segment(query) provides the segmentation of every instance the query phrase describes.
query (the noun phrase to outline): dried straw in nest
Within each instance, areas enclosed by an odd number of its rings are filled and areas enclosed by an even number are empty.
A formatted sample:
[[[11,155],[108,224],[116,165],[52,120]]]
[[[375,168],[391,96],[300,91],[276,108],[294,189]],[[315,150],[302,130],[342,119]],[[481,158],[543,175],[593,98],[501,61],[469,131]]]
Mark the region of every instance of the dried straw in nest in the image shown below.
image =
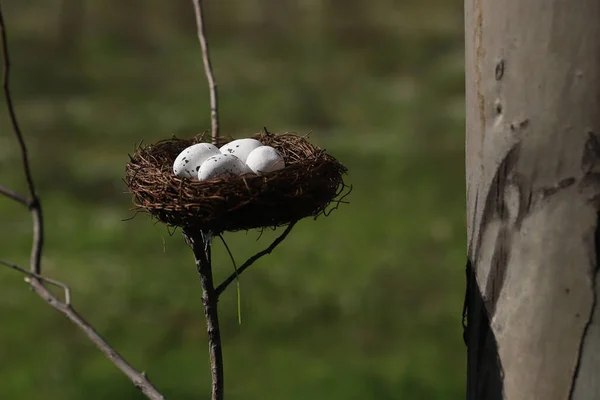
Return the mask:
[[[281,226],[309,216],[316,217],[324,213],[331,202],[341,203],[346,187],[341,176],[348,171],[340,162],[320,149],[312,145],[303,137],[291,134],[274,135],[265,131],[252,137],[280,151],[286,164],[284,169],[261,176],[251,174],[203,181],[196,181],[175,177],[171,168],[177,155],[188,146],[204,141],[202,137],[187,140],[175,138],[158,142],[152,145],[140,146],[127,164],[125,181],[133,196],[134,210],[148,212],[166,225],[192,230],[210,231],[215,233]]]

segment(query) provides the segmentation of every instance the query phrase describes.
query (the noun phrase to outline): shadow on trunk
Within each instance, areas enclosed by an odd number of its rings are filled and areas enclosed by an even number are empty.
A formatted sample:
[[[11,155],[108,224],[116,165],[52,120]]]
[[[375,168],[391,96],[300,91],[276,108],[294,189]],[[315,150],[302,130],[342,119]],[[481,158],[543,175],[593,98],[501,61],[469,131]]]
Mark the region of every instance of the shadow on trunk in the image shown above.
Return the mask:
[[[467,354],[467,400],[503,400],[503,374],[496,339],[490,325],[490,321],[481,292],[477,284],[475,274],[470,260],[468,260],[466,269],[467,281],[463,319],[466,317],[468,323],[464,325],[464,339],[468,349]]]

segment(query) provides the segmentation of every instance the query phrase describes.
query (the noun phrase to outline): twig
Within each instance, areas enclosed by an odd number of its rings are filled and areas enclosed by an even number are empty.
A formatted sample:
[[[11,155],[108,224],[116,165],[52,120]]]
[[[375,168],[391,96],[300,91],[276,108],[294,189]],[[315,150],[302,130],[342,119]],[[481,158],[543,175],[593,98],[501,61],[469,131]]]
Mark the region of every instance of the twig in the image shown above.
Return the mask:
[[[70,304],[70,290],[68,286],[55,280],[35,274],[17,265],[0,259],[0,264],[4,265],[27,275],[30,277],[27,281],[36,293],[51,306],[63,314],[80,328],[86,335],[110,361],[112,361],[134,384],[139,389],[151,400],[164,400],[164,398],[150,382],[145,373],[138,371],[133,367],[115,350],[104,340],[88,322],[83,319]],[[64,302],[61,301],[45,287],[39,281],[45,282],[61,288],[65,291],[65,298]]]
[[[37,278],[32,278],[29,283],[35,292],[41,297],[51,306],[63,314],[83,331],[83,332],[112,363],[127,376],[140,391],[148,398],[152,400],[165,400],[164,396],[155,388],[149,380],[146,374],[137,370],[130,364],[100,336],[94,328],[81,316],[77,312],[73,307],[68,304],[62,302],[43,286]]]
[[[151,400],[165,400],[164,396],[155,388],[149,380],[146,374],[137,370],[130,364],[100,336],[94,328],[82,317],[77,312],[70,304],[70,292],[68,286],[62,283],[30,272],[23,268],[8,262],[0,260],[0,264],[5,265],[29,276],[28,282],[35,292],[52,307],[63,314],[83,331],[83,332],[111,362],[129,378],[137,388]],[[41,284],[42,281],[61,287],[65,290],[65,301],[63,302]]]
[[[205,72],[208,83],[210,99],[211,119],[211,135],[213,144],[216,144],[219,133],[218,101],[217,88],[212,70],[208,45],[206,38],[204,27],[203,12],[203,0],[193,0],[194,7],[199,40],[201,48]]]
[[[213,281],[211,259],[211,244],[207,234],[202,232],[198,233],[184,232],[184,237],[193,250],[197,271],[199,275],[203,292],[202,299],[207,326],[212,382],[212,400],[223,400],[224,394],[224,379],[222,349],[220,334],[218,315],[218,295],[215,290]]]
[[[44,241],[43,234],[43,222],[42,209],[38,197],[36,193],[29,162],[27,149],[17,118],[9,87],[10,67],[10,60],[7,41],[7,35],[2,10],[2,6],[0,3],[0,39],[2,51],[3,67],[2,87],[14,133],[19,143],[19,147],[21,152],[22,163],[26,181],[28,186],[30,199],[28,202],[32,215],[33,223],[33,242],[31,254],[30,268],[33,273],[37,274],[41,274],[41,255]]]
[[[65,297],[64,304],[70,305],[70,288],[66,285],[60,282],[53,279],[42,276],[31,272],[13,263],[0,259],[0,264],[8,267],[27,275],[32,278],[35,278],[39,280],[63,289]],[[31,281],[26,277],[26,283]]]
[[[2,185],[0,185],[0,194],[1,194],[29,208],[29,200],[25,196]]]
[[[3,60],[3,75],[2,84],[4,96],[6,101],[10,119],[14,132],[19,142],[25,175],[28,186],[30,192],[35,192],[34,184],[29,166],[28,159],[27,149],[25,145],[24,139],[20,129],[11,95],[9,86],[10,70],[10,59],[8,51],[7,36],[6,29],[3,17],[2,7],[0,4],[0,31]]]
[[[164,396],[156,389],[148,379],[145,373],[140,372],[135,369],[97,333],[95,329],[80,316],[70,304],[70,292],[67,286],[57,281],[41,276],[41,257],[44,240],[44,231],[42,209],[39,199],[36,193],[29,162],[27,149],[16,115],[9,87],[10,61],[8,50],[6,27],[4,22],[1,2],[0,4],[0,40],[2,52],[3,67],[2,82],[3,92],[6,102],[12,126],[20,148],[23,168],[29,191],[29,200],[13,191],[3,187],[0,193],[20,203],[28,206],[32,215],[33,225],[33,240],[30,264],[30,272],[14,264],[3,261],[1,263],[29,276],[28,282],[34,291],[51,306],[63,314],[83,331],[83,332],[114,365],[125,374],[142,393],[152,400],[164,400]],[[41,283],[46,282],[61,287],[65,290],[65,302],[61,301]]]
[[[297,222],[294,222],[289,225],[281,235],[273,241],[269,247],[262,251],[249,258],[242,266],[237,269],[237,272],[231,275],[226,279],[216,288],[216,292],[217,296],[220,296],[228,286],[256,261],[265,255],[269,254],[285,239],[292,229]]]

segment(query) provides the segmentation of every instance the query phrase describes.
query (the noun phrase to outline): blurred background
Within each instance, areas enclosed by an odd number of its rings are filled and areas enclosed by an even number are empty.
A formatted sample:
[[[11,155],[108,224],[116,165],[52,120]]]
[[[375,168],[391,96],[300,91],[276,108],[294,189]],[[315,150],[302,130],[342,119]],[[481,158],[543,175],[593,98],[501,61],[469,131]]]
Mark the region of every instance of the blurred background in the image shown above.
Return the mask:
[[[350,168],[346,181],[354,186],[349,202],[326,218],[303,220],[276,251],[253,266],[240,280],[242,325],[238,325],[235,285],[220,300],[227,399],[464,399],[466,349],[462,341],[461,319],[465,265],[464,188],[463,2],[458,0],[206,0],[206,22],[220,98],[222,133],[244,138],[266,127],[271,131],[305,133]],[[210,129],[208,97],[191,1],[127,0],[3,0],[12,58],[12,89],[45,212],[47,240],[43,261],[44,273],[71,286],[74,306],[136,367],[145,371],[168,399],[208,399],[210,385],[205,324],[193,259],[178,230],[174,236],[143,214],[129,221],[131,200],[122,181],[127,156],[141,140],[148,144],[175,134],[185,138]],[[29,290],[20,273],[0,268],[0,399],[143,399],[136,389],[73,325]],[[32,232],[29,213],[17,204],[0,197],[0,258],[27,265]],[[0,183],[26,192],[18,152],[2,98],[0,116]],[[238,264],[268,245],[279,232],[267,232],[258,240],[258,231],[225,235]],[[234,271],[221,243],[214,242],[214,269],[219,281]]]

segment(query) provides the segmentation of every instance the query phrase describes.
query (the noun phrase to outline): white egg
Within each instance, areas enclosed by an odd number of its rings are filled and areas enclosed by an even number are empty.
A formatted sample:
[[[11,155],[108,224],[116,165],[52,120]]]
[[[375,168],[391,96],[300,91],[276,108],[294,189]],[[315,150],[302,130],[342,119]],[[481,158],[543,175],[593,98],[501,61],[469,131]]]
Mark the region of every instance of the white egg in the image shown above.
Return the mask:
[[[236,176],[251,172],[249,169],[240,159],[233,155],[227,154],[217,154],[207,159],[201,166],[197,176],[199,180],[205,180],[228,176]]]
[[[225,145],[220,148],[221,153],[234,155],[240,159],[241,161],[245,163],[249,154],[255,149],[263,145],[261,142],[255,139],[250,138],[241,139],[235,140]]]
[[[220,154],[219,149],[214,145],[207,143],[198,143],[183,150],[176,158],[173,165],[173,171],[176,176],[188,178],[197,178],[199,167],[210,157]]]
[[[255,149],[249,154],[246,161],[246,165],[256,174],[262,174],[282,169],[285,167],[285,163],[280,153],[275,148],[268,146],[263,146]]]

